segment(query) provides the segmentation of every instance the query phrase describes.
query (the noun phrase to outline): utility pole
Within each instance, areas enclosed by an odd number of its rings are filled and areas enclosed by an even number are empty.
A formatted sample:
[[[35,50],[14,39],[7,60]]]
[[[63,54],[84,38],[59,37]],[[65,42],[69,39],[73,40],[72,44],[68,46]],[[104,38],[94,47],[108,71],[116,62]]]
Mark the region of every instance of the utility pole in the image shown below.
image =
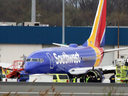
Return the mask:
[[[62,5],[63,9],[62,7],[62,14],[63,12],[62,17],[62,44],[65,44],[65,0],[63,0],[63,7]]]
[[[120,10],[119,9],[119,0],[118,1],[118,49],[119,47],[119,20],[120,22],[119,14]],[[118,59],[119,57],[119,52],[118,50],[117,57]]]
[[[31,6],[31,22],[36,22],[36,0],[31,0],[32,5]]]

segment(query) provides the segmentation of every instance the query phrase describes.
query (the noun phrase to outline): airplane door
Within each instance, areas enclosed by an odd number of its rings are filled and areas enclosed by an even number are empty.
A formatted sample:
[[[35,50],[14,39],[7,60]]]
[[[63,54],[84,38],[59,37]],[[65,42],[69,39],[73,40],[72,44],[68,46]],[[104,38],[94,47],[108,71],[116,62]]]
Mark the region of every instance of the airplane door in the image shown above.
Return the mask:
[[[50,63],[50,69],[53,69],[54,68],[54,64],[53,57],[50,53],[46,53],[47,57],[48,56]]]

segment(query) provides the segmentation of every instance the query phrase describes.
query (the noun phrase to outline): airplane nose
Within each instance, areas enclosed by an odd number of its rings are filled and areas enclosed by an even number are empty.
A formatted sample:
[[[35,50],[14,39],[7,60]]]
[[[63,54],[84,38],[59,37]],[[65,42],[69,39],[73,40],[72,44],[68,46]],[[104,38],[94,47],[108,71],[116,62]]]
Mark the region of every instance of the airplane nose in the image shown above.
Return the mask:
[[[37,65],[32,63],[33,62],[25,62],[25,72],[30,73],[35,73],[37,69],[35,65]]]
[[[25,72],[29,73],[31,69],[30,68],[28,63],[26,61],[25,63],[25,67],[24,65],[25,69]]]

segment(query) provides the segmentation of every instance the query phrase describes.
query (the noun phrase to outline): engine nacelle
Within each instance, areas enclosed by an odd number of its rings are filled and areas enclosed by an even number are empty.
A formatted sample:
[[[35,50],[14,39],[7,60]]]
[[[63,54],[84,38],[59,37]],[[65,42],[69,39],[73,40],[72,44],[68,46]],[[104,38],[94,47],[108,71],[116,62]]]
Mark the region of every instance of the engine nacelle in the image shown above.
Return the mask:
[[[93,79],[94,77],[96,81],[94,82],[101,82],[105,79],[104,75],[100,70],[96,69],[92,70],[93,69],[89,70],[88,70],[85,75],[85,81],[86,79],[87,74],[88,76],[92,76]],[[92,80],[92,82],[93,82],[93,81]]]

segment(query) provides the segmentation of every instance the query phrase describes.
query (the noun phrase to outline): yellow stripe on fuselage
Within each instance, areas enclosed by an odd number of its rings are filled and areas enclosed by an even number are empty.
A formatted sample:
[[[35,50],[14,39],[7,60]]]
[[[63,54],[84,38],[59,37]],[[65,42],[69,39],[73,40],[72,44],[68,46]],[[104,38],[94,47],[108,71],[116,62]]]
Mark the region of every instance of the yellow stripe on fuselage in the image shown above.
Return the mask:
[[[91,35],[91,36],[88,40],[88,46],[94,46],[95,45],[94,42],[95,44],[96,35],[98,28],[98,24],[100,20],[100,14],[101,16],[103,2],[105,0],[100,0],[100,3],[98,13],[96,16],[97,16],[95,19],[94,26],[93,24],[93,29]]]
[[[94,50],[96,54],[96,60],[94,66],[95,67],[99,65],[101,58],[101,54],[100,50],[96,47],[92,47]]]

